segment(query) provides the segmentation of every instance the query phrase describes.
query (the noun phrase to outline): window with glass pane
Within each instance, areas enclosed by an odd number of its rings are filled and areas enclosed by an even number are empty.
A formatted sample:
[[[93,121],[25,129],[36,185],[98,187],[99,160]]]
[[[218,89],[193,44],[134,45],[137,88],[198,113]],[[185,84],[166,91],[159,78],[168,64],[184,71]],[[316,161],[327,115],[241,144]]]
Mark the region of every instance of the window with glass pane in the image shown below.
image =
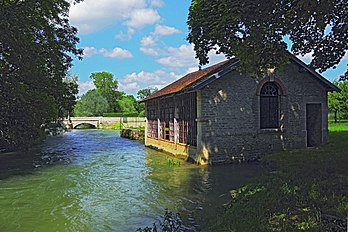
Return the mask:
[[[279,89],[276,84],[275,84],[271,82],[266,82],[263,86],[261,90],[260,97],[260,125],[261,129],[272,128],[278,128],[279,126],[279,105],[280,100],[279,99]]]

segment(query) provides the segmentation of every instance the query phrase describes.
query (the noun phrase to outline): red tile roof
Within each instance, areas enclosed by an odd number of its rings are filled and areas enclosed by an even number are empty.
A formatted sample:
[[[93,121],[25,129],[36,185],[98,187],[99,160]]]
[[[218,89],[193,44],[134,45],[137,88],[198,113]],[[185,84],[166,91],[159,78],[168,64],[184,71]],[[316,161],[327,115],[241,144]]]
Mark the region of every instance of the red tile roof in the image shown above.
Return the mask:
[[[214,72],[218,69],[220,68],[227,63],[228,63],[229,59],[219,63],[201,70],[190,73],[181,78],[165,87],[161,89],[155,93],[144,99],[141,101],[146,101],[166,95],[167,95],[178,92],[182,90],[186,87],[204,77]]]

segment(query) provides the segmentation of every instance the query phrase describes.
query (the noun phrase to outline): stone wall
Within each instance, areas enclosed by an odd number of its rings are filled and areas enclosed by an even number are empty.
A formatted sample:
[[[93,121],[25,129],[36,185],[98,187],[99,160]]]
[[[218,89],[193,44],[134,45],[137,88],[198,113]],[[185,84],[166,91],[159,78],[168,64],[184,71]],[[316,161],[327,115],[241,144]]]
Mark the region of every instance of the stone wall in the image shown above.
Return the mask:
[[[121,137],[126,138],[133,140],[137,140],[143,143],[145,138],[144,139],[145,132],[142,130],[127,128],[125,128],[121,130]]]
[[[284,94],[281,96],[280,115],[280,129],[260,129],[260,122],[259,117],[260,105],[259,107],[260,98],[257,94],[258,88],[262,79],[258,79],[232,72],[215,81],[206,87],[197,94],[198,110],[198,152],[194,158],[196,161],[210,163],[237,162],[256,159],[261,155],[276,150],[285,149],[302,148],[307,146],[306,115],[306,104],[311,103],[320,103],[322,107],[322,142],[327,142],[327,96],[325,88],[312,76],[306,72],[301,72],[301,68],[297,64],[291,63],[285,67],[283,72],[267,78],[271,81],[276,81],[282,85]]]
[[[123,126],[127,128],[131,127],[135,128],[140,127],[145,127],[146,123],[145,122],[145,117],[102,117],[101,120],[101,124],[105,126],[117,123],[118,122],[122,122]]]

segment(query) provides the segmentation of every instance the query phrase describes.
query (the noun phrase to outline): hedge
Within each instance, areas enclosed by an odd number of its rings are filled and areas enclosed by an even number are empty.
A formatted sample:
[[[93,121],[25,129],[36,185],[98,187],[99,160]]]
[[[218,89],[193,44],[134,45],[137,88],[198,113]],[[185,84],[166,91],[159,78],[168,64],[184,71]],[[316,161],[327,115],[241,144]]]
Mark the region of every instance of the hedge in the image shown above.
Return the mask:
[[[138,117],[139,115],[139,113],[137,112],[115,112],[111,113],[103,113],[103,116],[106,117]]]

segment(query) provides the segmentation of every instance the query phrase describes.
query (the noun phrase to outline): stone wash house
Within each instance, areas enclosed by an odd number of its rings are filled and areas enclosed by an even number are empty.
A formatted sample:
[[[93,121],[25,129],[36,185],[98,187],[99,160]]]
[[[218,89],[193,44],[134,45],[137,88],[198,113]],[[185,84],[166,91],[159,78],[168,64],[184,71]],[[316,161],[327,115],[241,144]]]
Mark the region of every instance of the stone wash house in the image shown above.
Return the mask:
[[[147,120],[145,142],[146,146],[153,147],[200,164],[229,163],[253,160],[266,153],[276,150],[302,148],[316,146],[328,141],[328,118],[327,91],[339,91],[338,88],[294,56],[290,54],[290,63],[285,66],[282,72],[271,74],[262,78],[258,78],[235,71],[239,64],[239,60],[235,58],[189,74],[169,85],[143,100],[146,106],[146,116]]]

